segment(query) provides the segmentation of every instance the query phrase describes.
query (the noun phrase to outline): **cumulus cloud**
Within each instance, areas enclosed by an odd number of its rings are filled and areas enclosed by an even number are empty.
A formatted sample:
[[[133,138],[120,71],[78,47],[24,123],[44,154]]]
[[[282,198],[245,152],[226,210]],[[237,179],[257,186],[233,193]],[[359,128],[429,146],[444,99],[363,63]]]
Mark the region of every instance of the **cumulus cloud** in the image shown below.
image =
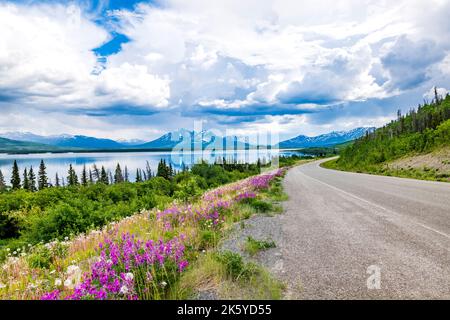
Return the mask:
[[[105,70],[98,75],[94,72],[98,65],[98,57],[91,51],[110,39],[109,32],[86,17],[77,5],[48,4],[27,6],[0,3],[0,28],[2,35],[0,43],[0,88],[3,93],[3,100],[16,101],[38,108],[50,108],[54,106],[60,108],[96,108],[111,104],[122,103],[141,106],[162,107],[167,105],[167,99],[170,94],[167,80],[152,74],[147,67],[127,63]]]
[[[445,56],[445,51],[437,44],[432,40],[422,40],[415,43],[404,36],[400,36],[397,40],[388,50],[386,54],[382,56],[381,60],[383,65],[390,75],[390,86],[396,89],[404,90],[416,87],[430,79],[428,72],[429,67],[441,61]]]
[[[34,109],[89,117],[109,128],[112,119],[128,117],[126,123],[144,125],[142,119],[149,116],[175,128],[191,118],[207,117],[211,126],[250,126],[251,122],[269,124],[279,120],[281,130],[294,130],[289,119],[309,132],[318,132],[351,117],[354,124],[372,124],[393,114],[394,108],[407,108],[414,99],[421,99],[424,92],[434,85],[443,87],[450,78],[450,25],[447,15],[450,9],[450,0],[405,0],[401,1],[347,0],[343,1],[237,0],[210,1],[206,0],[161,0],[151,3],[141,3],[131,9],[112,10],[100,17],[89,14],[81,4],[36,4],[27,6],[5,2],[0,5],[0,103],[0,107],[18,113],[25,107]],[[110,41],[114,35],[111,31],[124,35],[129,41],[121,44],[120,51],[106,57],[98,57],[93,50]],[[167,111],[177,119],[164,120]]]
[[[446,96],[450,92],[448,89],[439,87],[431,87],[430,90],[426,92],[423,96],[424,99],[431,102],[432,101],[434,100],[436,96],[436,92],[440,98],[442,98]]]

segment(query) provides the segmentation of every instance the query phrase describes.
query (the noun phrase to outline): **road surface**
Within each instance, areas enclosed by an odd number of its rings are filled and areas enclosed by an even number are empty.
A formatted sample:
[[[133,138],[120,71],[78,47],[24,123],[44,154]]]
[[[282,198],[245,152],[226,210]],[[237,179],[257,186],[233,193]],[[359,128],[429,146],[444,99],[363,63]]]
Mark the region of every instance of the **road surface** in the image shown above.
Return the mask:
[[[290,198],[285,204],[286,213],[281,217],[283,234],[283,275],[288,284],[288,298],[299,299],[450,299],[450,184],[344,172],[321,168],[318,161],[290,169],[284,181],[284,187]]]

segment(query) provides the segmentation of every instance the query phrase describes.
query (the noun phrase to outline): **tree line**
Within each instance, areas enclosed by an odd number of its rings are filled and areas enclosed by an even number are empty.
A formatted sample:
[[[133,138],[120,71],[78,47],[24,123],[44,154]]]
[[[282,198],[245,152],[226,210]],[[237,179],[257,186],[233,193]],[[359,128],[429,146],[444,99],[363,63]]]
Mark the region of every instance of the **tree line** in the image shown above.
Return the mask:
[[[412,109],[403,116],[400,110],[397,113],[397,118],[384,126],[358,139],[352,144],[341,151],[340,157],[333,165],[339,169],[366,172],[383,173],[387,169],[380,164],[411,154],[423,153],[432,151],[442,146],[448,146],[450,143],[450,96],[448,93],[444,98],[438,94],[437,89],[435,89],[435,95],[431,102],[425,101],[424,104],[419,104],[417,109]]]
[[[32,166],[25,168],[21,174],[19,167],[15,159],[12,167],[11,181],[10,179],[11,190],[16,190],[23,189],[33,192],[51,187],[80,186],[78,185],[86,186],[91,184],[100,183],[107,185],[130,182],[129,172],[126,165],[123,170],[118,162],[113,173],[102,165],[100,169],[95,163],[90,169],[87,169],[85,164],[79,177],[72,164],[70,163],[66,178],[60,176],[56,173],[53,185],[47,175],[47,169],[44,160],[41,160],[37,174],[37,176]],[[162,177],[168,180],[172,179],[177,173],[171,164],[167,164],[165,159],[161,159],[157,168],[156,174],[152,171],[149,163],[147,160],[145,169],[137,168],[136,173],[135,182],[142,182],[147,181],[155,177]],[[2,171],[0,169],[0,192],[5,191],[9,189],[7,185]],[[188,169],[183,165],[183,172]]]
[[[435,129],[443,122],[450,119],[450,105],[444,102],[450,101],[450,95],[448,94],[444,97],[438,94],[436,86],[434,89],[434,99],[430,102],[425,100],[423,104],[418,105],[417,109],[411,108],[407,113],[403,115],[400,109],[397,112],[397,118],[384,126],[372,132],[367,132],[366,135],[356,141],[358,143],[363,143],[367,140],[381,139],[392,139],[405,134],[422,133],[428,129]]]

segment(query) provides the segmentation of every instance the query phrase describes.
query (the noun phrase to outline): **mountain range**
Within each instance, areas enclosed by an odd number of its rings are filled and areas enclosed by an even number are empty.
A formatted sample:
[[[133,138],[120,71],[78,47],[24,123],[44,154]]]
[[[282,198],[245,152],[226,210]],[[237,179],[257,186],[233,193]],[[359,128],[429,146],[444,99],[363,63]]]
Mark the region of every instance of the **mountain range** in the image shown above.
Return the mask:
[[[284,141],[280,142],[279,148],[284,149],[300,148],[319,147],[325,147],[352,141],[364,135],[368,132],[372,132],[376,129],[373,127],[361,127],[346,131],[336,131],[329,133],[313,137],[309,137],[304,135],[300,135],[294,138]]]
[[[98,149],[107,150],[134,149],[155,149],[164,150],[176,148],[180,149],[203,148],[220,150],[226,147],[241,149],[256,147],[240,140],[235,136],[230,136],[222,137],[214,134],[210,131],[204,131],[198,132],[181,129],[180,130],[169,132],[156,139],[146,143],[142,140],[115,140],[91,137],[80,135],[67,135],[69,134],[46,136],[38,135],[27,132],[13,132],[1,133],[0,150],[11,150],[15,151],[25,148],[23,151],[32,150],[33,146],[39,150],[55,151],[58,150],[94,150]],[[317,147],[321,147],[334,145],[354,140],[375,129],[376,128],[358,128],[348,131],[339,131],[312,137],[301,135],[285,141],[280,142],[279,147],[285,149]]]

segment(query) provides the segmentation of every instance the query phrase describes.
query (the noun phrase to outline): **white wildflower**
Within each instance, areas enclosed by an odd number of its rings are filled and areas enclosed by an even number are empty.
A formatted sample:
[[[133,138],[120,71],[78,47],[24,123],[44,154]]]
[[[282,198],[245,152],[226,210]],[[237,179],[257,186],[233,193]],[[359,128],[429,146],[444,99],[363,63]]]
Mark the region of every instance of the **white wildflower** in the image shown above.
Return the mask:
[[[29,289],[33,290],[37,288],[38,286],[36,284],[30,283],[29,285],[28,283],[27,289]]]
[[[66,279],[64,282],[64,286],[68,288],[72,289],[74,288],[74,284],[70,278]]]
[[[12,249],[8,248],[6,250],[7,252],[11,252],[9,251]]]
[[[2,283],[0,283],[0,289],[6,288],[6,285]]]
[[[125,276],[125,280],[130,281],[134,279],[134,277],[133,273],[126,273]]]
[[[167,282],[163,281],[161,283],[162,288],[163,286],[164,288],[167,284]]]
[[[55,279],[55,286],[61,286],[62,284],[62,280],[60,278],[56,278],[58,279]]]
[[[128,291],[127,285],[126,287],[125,285],[120,288],[120,293],[125,295],[126,293],[127,295]]]
[[[52,272],[51,270],[49,274],[53,274],[57,271],[56,270],[52,270]]]
[[[63,239],[66,241],[70,240],[69,239],[67,236]]]
[[[81,268],[75,265],[70,265],[67,269],[67,274],[68,276],[64,283],[65,286],[72,289],[78,284],[81,282],[82,273]]]

